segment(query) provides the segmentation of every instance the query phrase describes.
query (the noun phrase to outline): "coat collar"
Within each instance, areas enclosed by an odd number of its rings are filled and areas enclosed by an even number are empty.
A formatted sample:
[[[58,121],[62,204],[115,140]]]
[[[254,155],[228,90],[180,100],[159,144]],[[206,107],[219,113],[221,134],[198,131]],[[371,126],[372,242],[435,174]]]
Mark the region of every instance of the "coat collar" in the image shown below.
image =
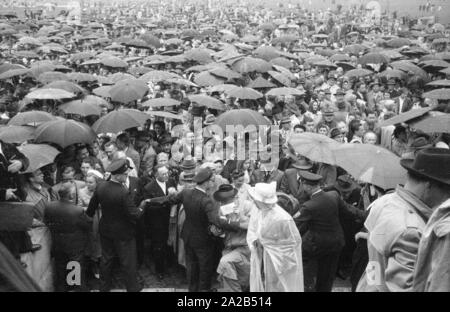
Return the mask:
[[[430,217],[432,213],[432,209],[429,207],[422,201],[412,193],[406,190],[401,186],[396,187],[396,192],[401,198],[409,203],[423,219],[426,222]]]

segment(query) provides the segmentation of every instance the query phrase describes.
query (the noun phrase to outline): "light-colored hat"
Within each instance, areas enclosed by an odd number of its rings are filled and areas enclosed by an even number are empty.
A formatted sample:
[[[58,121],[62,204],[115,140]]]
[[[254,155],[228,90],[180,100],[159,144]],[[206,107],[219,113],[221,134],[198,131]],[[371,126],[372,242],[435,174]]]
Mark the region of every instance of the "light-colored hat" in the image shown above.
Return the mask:
[[[266,204],[276,204],[278,200],[276,193],[276,182],[273,182],[269,184],[267,183],[256,183],[255,187],[250,188],[248,192],[249,192],[250,195],[254,200],[259,201]]]

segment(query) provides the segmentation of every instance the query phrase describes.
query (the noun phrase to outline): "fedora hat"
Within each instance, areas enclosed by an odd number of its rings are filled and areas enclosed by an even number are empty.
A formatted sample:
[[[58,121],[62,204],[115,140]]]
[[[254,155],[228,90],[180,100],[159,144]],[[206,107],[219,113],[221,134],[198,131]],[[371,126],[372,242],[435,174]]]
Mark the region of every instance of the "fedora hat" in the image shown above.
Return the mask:
[[[256,185],[248,190],[249,195],[255,200],[266,204],[276,204],[278,200],[276,192],[276,182],[273,182],[269,184],[267,183],[256,183]]]
[[[353,181],[349,175],[343,175],[339,176],[336,182],[335,187],[339,192],[349,192],[354,190],[355,188],[356,190],[356,185]]]
[[[216,119],[216,117],[214,115],[210,114],[205,117],[204,125],[207,126],[214,124],[214,123]]]
[[[412,173],[417,176],[435,181],[448,185],[450,185],[450,150],[438,148],[427,148],[429,149],[424,149],[418,152],[414,160],[408,159],[401,159],[400,163],[407,171]]]
[[[196,160],[191,157],[187,158],[185,158],[180,166],[180,168],[184,171],[194,170],[196,167]]]
[[[301,170],[310,170],[312,168],[312,164],[307,160],[302,158],[302,159],[297,160],[296,162],[292,164],[292,167]]]
[[[219,202],[225,202],[229,200],[234,198],[238,192],[239,191],[230,184],[222,184],[224,185],[220,185],[218,190],[213,194],[214,199]]]

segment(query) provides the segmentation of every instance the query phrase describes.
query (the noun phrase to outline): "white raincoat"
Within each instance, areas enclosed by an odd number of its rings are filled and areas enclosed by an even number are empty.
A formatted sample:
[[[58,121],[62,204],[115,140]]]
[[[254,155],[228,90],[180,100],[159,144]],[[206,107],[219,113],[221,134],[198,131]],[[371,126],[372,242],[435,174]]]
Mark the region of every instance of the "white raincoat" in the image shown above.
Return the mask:
[[[260,210],[255,206],[252,211],[247,234],[247,242],[250,248],[251,253],[250,288],[251,292],[304,292],[301,238],[297,228],[291,216],[283,209],[276,204],[273,208],[266,210]],[[255,243],[258,239],[263,249],[256,248]]]

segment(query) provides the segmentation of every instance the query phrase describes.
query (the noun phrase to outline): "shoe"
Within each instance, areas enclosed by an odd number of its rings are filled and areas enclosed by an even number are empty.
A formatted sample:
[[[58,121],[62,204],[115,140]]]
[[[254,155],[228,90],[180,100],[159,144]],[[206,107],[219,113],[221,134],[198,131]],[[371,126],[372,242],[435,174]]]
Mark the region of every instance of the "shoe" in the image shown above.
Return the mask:
[[[33,244],[31,248],[31,252],[33,252],[33,253],[41,249],[42,247],[42,245],[38,244]]]

